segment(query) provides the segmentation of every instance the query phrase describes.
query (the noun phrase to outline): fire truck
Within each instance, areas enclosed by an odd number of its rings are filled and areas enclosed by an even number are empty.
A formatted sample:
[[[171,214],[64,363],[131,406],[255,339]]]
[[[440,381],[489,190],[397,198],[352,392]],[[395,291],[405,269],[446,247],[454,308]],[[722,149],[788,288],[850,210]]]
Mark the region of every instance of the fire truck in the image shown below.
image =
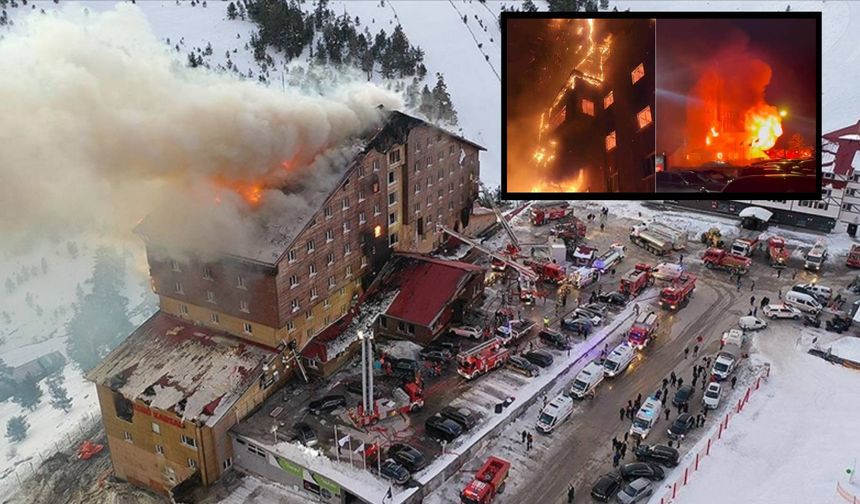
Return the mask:
[[[571,284],[578,289],[582,289],[598,281],[600,276],[598,271],[594,268],[588,267],[580,267],[573,272],[570,277]]]
[[[456,372],[468,380],[476,378],[494,369],[500,368],[506,363],[510,356],[510,352],[499,338],[494,338],[490,340],[458,354],[457,358],[458,368]]]
[[[632,242],[637,245],[656,255],[661,256],[671,253],[673,249],[673,244],[671,238],[657,231],[648,228],[644,224],[632,227],[629,237]]]
[[[621,277],[619,291],[627,295],[631,298],[636,297],[639,293],[647,287],[653,284],[654,280],[651,266],[643,263],[637,263],[632,271],[627,272],[622,278]]]
[[[602,273],[612,269],[621,262],[625,256],[625,249],[623,245],[614,242],[605,253],[595,259],[591,265]]]
[[[365,412],[361,403],[356,409],[349,412],[350,417],[357,428],[375,424],[380,420],[399,415],[417,411],[424,407],[424,392],[419,379],[415,380],[393,390],[392,397],[374,400],[372,409]]]
[[[571,216],[567,222],[557,224],[550,230],[550,234],[562,239],[567,245],[575,244],[586,237],[587,228],[586,224],[576,217]]]
[[[557,284],[563,282],[567,276],[564,266],[557,263],[529,260],[525,260],[524,263],[531,268],[538,276],[540,281]]]
[[[638,317],[628,332],[628,342],[631,346],[640,350],[644,349],[654,336],[658,327],[658,315],[654,312],[650,312],[646,313],[642,312]]]
[[[531,205],[530,210],[530,219],[533,225],[538,226],[542,225],[550,221],[564,218],[571,214],[573,210],[569,207],[569,203],[565,201],[548,201],[546,202],[536,202]]]
[[[491,455],[477,472],[474,479],[465,487],[461,493],[461,504],[488,504],[492,502],[497,494],[503,493],[506,481],[511,465],[508,461]]]
[[[705,251],[702,257],[705,266],[709,269],[723,269],[732,272],[736,272],[744,275],[749,269],[751,264],[751,259],[747,257],[736,255],[729,253],[722,249],[710,248]]]
[[[528,305],[534,303],[537,296],[537,289],[535,285],[534,279],[521,274],[518,279],[519,293],[519,297],[521,302]]]
[[[787,266],[788,260],[790,255],[783,238],[778,236],[772,236],[767,241],[769,266],[776,268],[783,268]]]
[[[694,275],[685,272],[672,286],[662,289],[659,301],[661,308],[672,310],[679,309],[686,306],[695,288],[696,278]]]
[[[730,253],[738,256],[751,257],[761,246],[762,237],[757,234],[751,234],[734,240],[730,248]]]
[[[590,266],[592,263],[596,254],[597,250],[596,248],[580,245],[575,248],[573,254],[572,261],[575,266]]]
[[[848,255],[846,263],[848,267],[856,268],[860,267],[860,244],[853,244]]]

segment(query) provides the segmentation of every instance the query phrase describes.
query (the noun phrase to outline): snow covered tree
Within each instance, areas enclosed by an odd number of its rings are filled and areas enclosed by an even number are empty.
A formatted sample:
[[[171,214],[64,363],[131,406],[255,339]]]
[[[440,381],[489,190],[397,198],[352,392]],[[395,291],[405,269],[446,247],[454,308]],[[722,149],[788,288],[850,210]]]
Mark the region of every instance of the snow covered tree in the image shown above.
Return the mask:
[[[534,4],[533,0],[524,0],[522,7],[523,12],[537,12],[538,10],[537,6]]]
[[[436,107],[433,95],[428,86],[425,84],[421,92],[421,98],[419,107],[419,111],[426,117],[431,120],[436,116]]]
[[[437,81],[432,92],[432,97],[436,104],[437,115],[436,119],[453,126],[456,126],[458,121],[457,114],[453,106],[450,95],[447,90],[443,75],[437,72]]]
[[[112,249],[103,247],[97,250],[95,256],[95,263],[92,276],[87,282],[92,285],[92,291],[84,296],[77,299],[74,305],[74,313],[67,325],[67,349],[69,357],[84,370],[91,369],[109,351],[125,338],[133,328],[128,315],[128,299],[121,294],[125,281],[125,264],[123,258]]]
[[[188,56],[188,61],[187,65],[192,68],[196,68],[198,66],[196,57],[193,53],[189,53]]]
[[[238,13],[237,9],[235,5],[232,1],[228,4],[227,11],[227,13],[228,19],[233,20],[237,19]]]
[[[600,0],[599,5],[600,10],[608,10],[609,8],[609,0]]]
[[[13,442],[19,442],[26,438],[29,425],[26,420],[25,416],[21,415],[10,418],[7,424],[6,438]]]
[[[212,42],[208,42],[203,54],[207,56],[211,56],[213,53],[213,49],[211,43]]]
[[[36,380],[33,376],[28,374],[26,378],[21,382],[16,384],[13,390],[12,401],[31,411],[36,409],[41,400],[43,393]]]
[[[11,383],[13,382],[12,375],[12,368],[6,364],[4,360],[0,357],[0,382]]]
[[[63,377],[59,373],[49,378],[47,382],[49,389],[50,397],[50,403],[53,408],[62,410],[67,413],[71,408],[72,400],[68,395],[66,388],[62,385]]]

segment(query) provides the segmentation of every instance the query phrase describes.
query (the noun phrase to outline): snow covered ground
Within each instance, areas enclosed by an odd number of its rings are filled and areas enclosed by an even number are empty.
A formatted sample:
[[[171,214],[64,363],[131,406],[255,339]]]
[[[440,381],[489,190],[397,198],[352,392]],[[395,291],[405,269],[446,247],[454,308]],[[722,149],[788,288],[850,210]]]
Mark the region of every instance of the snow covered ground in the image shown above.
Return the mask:
[[[860,485],[849,485],[846,470],[855,467],[860,448],[860,433],[856,425],[860,412],[857,390],[860,385],[860,372],[832,364],[806,353],[813,338],[818,337],[818,346],[825,347],[836,335],[819,330],[805,329],[799,324],[780,324],[780,330],[769,329],[758,333],[753,340],[754,358],[758,357],[772,364],[770,379],[753,396],[742,412],[731,420],[731,425],[687,485],[680,491],[677,502],[743,502],[747,504],[796,503],[836,504],[843,501],[836,493],[837,482],[860,496]],[[664,492],[658,492],[650,504],[658,504]],[[678,475],[669,474],[665,481],[674,481]]]

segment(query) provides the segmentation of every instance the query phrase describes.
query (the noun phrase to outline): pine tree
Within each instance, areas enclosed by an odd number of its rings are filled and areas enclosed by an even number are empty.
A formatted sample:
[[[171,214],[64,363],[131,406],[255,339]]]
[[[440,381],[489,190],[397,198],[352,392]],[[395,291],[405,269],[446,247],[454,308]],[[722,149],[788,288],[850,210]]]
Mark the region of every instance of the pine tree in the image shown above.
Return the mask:
[[[12,417],[7,423],[7,427],[6,438],[13,442],[19,442],[26,438],[29,426],[24,415]]]
[[[522,11],[527,12],[537,12],[538,10],[537,6],[534,4],[533,0],[524,0],[522,7]]]
[[[6,364],[4,360],[0,357],[0,382],[11,383],[13,382],[12,373],[12,368]]]
[[[28,374],[27,377],[14,388],[12,400],[17,404],[33,412],[38,406],[41,400],[43,393],[36,380],[33,376]]]
[[[599,4],[600,10],[608,10],[609,8],[609,0],[600,0],[600,6]]]
[[[212,42],[208,42],[206,47],[204,53],[206,56],[211,56],[213,53],[213,49],[211,43]]]
[[[435,101],[437,109],[437,115],[436,119],[453,126],[457,125],[458,118],[449,94],[442,74],[437,72],[437,82],[432,92],[433,100]]]
[[[236,19],[238,14],[237,9],[234,3],[231,1],[228,6],[227,9],[227,13],[228,19],[232,20]]]
[[[71,409],[72,401],[69,397],[66,389],[62,383],[62,375],[58,373],[50,378],[47,383],[48,385],[51,398],[50,401],[51,406],[56,409],[60,409],[67,413]]]
[[[576,12],[581,10],[581,4],[584,4],[583,0],[547,0],[548,7],[550,12]]]
[[[427,85],[425,84],[421,91],[421,98],[419,107],[419,111],[427,118],[431,120],[437,115],[433,95]]]

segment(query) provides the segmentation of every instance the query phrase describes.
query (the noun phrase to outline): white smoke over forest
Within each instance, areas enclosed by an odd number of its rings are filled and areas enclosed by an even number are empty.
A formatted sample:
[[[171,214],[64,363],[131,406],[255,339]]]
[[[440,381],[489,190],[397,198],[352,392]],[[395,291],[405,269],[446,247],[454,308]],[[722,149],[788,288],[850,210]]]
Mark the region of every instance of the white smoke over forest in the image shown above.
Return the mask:
[[[158,208],[168,209],[169,221],[196,223],[178,233],[193,242],[192,232],[218,241],[230,231],[232,239],[252,239],[248,218],[306,209],[306,200],[300,195],[264,190],[259,206],[253,207],[223,186],[265,183],[268,188],[298,182],[312,192],[322,190],[328,177],[341,175],[345,155],[338,145],[380,124],[380,104],[391,110],[401,107],[400,96],[366,82],[336,84],[322,95],[287,87],[286,91],[199,68],[191,69],[152,33],[143,14],[134,5],[123,5],[96,15],[71,4],[55,13],[26,15],[0,41],[0,233],[9,244],[34,232],[43,233],[84,226],[105,228],[120,235],[129,233],[138,221]]]

